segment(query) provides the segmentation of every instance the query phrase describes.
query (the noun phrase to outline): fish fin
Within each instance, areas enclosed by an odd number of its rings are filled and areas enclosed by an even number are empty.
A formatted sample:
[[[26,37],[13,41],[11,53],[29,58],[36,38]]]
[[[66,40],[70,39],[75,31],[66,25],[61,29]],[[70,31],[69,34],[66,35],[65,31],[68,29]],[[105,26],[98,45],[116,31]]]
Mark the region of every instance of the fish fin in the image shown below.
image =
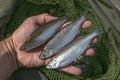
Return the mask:
[[[105,32],[99,27],[95,29],[94,33],[97,33],[97,35],[103,34]]]
[[[87,19],[88,17],[89,12],[90,11],[86,10],[83,12],[83,16]]]
[[[69,21],[71,17],[71,14],[66,14],[65,16]]]
[[[84,61],[80,61],[80,65],[83,65],[88,66],[90,64]]]
[[[81,56],[80,56],[74,60],[73,64],[79,64],[83,63],[86,64],[84,61],[85,57],[83,55]]]
[[[88,8],[87,6],[84,12],[83,11],[83,16],[87,19],[92,17],[94,15],[91,13],[92,12],[88,10]]]
[[[71,64],[74,66],[88,66],[90,64],[84,61],[78,61]]]

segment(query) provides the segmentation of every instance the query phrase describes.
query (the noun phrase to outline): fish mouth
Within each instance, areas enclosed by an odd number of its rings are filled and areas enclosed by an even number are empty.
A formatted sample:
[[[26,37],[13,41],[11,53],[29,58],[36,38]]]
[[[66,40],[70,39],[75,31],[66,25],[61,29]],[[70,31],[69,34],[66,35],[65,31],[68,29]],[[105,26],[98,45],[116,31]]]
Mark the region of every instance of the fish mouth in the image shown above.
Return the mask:
[[[24,46],[21,46],[20,50],[23,51],[27,51],[32,49],[30,48],[26,45],[22,45]]]
[[[47,59],[51,57],[52,56],[47,56],[44,54],[42,54],[38,57],[41,59]]]
[[[47,64],[46,68],[51,69],[55,69],[59,67],[59,61],[58,63],[56,59],[55,59],[51,61],[50,61],[48,65]]]
[[[45,67],[48,69],[56,69],[57,67],[53,65],[49,64]]]
[[[51,57],[52,55],[50,54],[53,54],[51,50],[43,50],[42,54],[40,55],[40,59],[46,59]]]
[[[41,59],[46,59],[47,58],[47,54],[43,51],[41,55],[38,57]]]
[[[55,69],[49,64],[45,67],[48,69]]]
[[[41,59],[45,59],[44,54],[42,54],[38,57]]]
[[[20,48],[21,51],[28,51],[35,48],[33,47],[35,46],[33,46],[29,44],[23,44]]]

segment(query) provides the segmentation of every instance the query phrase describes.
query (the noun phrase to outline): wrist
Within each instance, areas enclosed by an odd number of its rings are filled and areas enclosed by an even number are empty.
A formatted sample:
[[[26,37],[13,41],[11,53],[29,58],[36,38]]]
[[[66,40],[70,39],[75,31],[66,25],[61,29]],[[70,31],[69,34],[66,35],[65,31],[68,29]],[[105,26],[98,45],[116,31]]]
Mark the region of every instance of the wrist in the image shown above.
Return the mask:
[[[1,42],[1,44],[3,49],[2,49],[9,58],[9,60],[11,64],[13,67],[13,68],[17,69],[18,67],[17,60],[17,56],[14,44],[12,38],[13,37],[9,37],[7,38]]]
[[[14,72],[14,70],[16,70],[18,68],[17,61],[16,53],[13,42],[11,37],[10,37],[8,38],[7,38],[4,40],[0,42],[0,64],[1,68],[0,66],[1,69],[0,70],[3,71],[5,70],[6,71],[2,73],[5,73],[2,75],[6,75],[4,74],[8,75],[7,74],[10,75],[12,72]],[[1,70],[2,69],[4,70]],[[9,74],[8,73],[11,73]]]

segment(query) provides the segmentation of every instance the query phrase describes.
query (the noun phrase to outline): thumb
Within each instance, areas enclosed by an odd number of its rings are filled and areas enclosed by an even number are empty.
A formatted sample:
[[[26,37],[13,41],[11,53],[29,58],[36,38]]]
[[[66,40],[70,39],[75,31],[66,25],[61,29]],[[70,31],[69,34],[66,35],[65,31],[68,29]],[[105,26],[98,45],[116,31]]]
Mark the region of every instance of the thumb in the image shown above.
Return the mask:
[[[43,25],[47,23],[56,19],[58,18],[53,16],[52,16],[46,13],[43,14],[35,16],[36,17],[36,21],[41,25]]]

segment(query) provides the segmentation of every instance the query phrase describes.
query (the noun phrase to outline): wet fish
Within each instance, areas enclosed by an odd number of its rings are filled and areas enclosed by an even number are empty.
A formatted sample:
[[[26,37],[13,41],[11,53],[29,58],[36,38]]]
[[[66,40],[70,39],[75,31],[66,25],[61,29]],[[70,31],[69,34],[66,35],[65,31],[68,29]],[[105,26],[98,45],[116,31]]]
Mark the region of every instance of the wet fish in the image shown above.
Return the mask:
[[[43,52],[40,57],[42,59],[48,58],[49,57],[55,54],[59,51],[66,45],[72,41],[76,36],[77,34],[80,30],[82,23],[86,20],[87,16],[87,13],[86,13],[78,19],[72,23],[68,25],[56,34],[46,45]]]
[[[52,61],[50,61],[50,63],[46,66],[49,70],[50,69],[58,68],[66,66],[71,63],[77,58],[83,54],[84,52],[88,47],[94,37],[104,32],[100,31],[102,30],[96,29],[95,31],[90,34],[87,35],[81,38],[81,37],[73,41],[63,49],[56,55],[53,57]]]
[[[26,50],[26,51],[37,47],[43,44],[44,43],[54,35],[59,29],[63,24],[64,23],[67,21],[68,21],[68,17],[64,16],[66,17],[62,17],[53,21],[50,22],[42,26],[36,30],[27,38],[25,42],[20,49],[21,50]]]

